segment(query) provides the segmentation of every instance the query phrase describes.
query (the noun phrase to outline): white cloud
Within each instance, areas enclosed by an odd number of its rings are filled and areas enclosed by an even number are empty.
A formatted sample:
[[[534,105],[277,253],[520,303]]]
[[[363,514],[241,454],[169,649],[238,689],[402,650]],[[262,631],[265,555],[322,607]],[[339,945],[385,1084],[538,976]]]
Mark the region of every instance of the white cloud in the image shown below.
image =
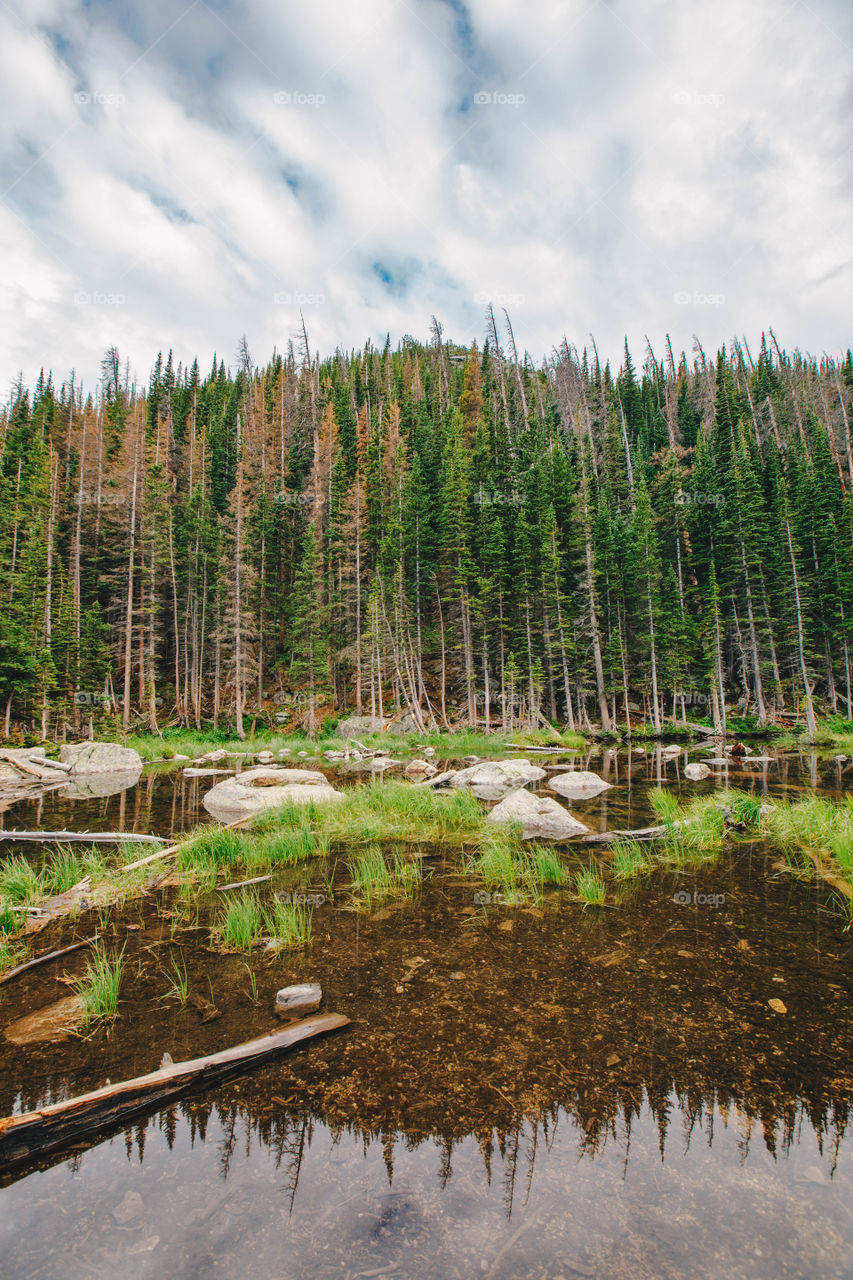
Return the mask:
[[[299,11],[264,0],[198,2],[188,12],[159,0],[134,11],[102,0],[28,0],[17,16],[0,9],[0,69],[9,105],[0,127],[5,189],[0,207],[2,374],[34,376],[42,364],[95,377],[103,347],[114,341],[143,379],[158,348],[174,347],[176,359],[231,357],[244,330],[259,359],[293,334],[302,304],[313,345],[321,350],[425,331],[433,311],[460,340],[482,337],[483,294],[511,310],[518,343],[539,357],[565,334],[581,345],[592,330],[602,350],[619,360],[624,332],[641,358],[644,334],[689,349],[695,331],[708,348],[771,323],[788,344],[816,350],[846,346],[851,246],[846,98],[851,68],[851,21],[841,0],[704,4],[701,0],[541,0],[523,7],[499,0],[372,0],[346,7],[325,0]]]

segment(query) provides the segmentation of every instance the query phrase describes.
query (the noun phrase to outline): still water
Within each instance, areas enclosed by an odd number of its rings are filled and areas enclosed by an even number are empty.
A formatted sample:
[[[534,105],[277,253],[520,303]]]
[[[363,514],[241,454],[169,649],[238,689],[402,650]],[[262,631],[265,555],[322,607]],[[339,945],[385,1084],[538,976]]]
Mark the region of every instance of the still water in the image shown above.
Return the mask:
[[[549,891],[542,906],[480,910],[456,851],[428,850],[423,890],[415,902],[365,916],[350,909],[341,868],[297,868],[275,883],[312,891],[340,884],[315,910],[314,940],[304,956],[253,957],[257,1003],[243,958],[210,951],[205,916],[172,928],[169,899],[128,904],[121,927],[131,976],[111,1034],[0,1050],[0,1109],[6,1114],[153,1068],[166,1048],[178,1060],[271,1030],[273,992],[292,980],[319,980],[326,994],[324,1008],[349,1015],[350,1026],[228,1085],[184,1101],[104,1140],[8,1178],[0,1194],[0,1272],[11,1277],[354,1277],[639,1280],[646,1277],[846,1277],[853,1274],[853,1167],[847,1127],[853,1096],[853,943],[824,891],[781,874],[770,852],[754,841],[689,876],[660,872],[631,889],[609,888],[606,909],[585,909],[562,890]],[[679,788],[679,765],[613,754],[583,760],[616,784],[605,797],[571,806],[589,826],[641,825],[648,817],[648,789],[660,781]],[[850,761],[775,755],[773,761],[729,774],[729,784],[784,795],[844,793],[851,777]],[[144,778],[124,799],[124,821],[165,836],[198,821],[199,791],[174,771]],[[0,989],[0,1025],[65,993],[56,975],[36,972]],[[166,960],[176,949],[218,1016],[166,999]],[[65,808],[45,815],[42,825],[85,825]],[[84,824],[118,825],[115,812],[91,808]],[[20,809],[5,825],[34,825]]]

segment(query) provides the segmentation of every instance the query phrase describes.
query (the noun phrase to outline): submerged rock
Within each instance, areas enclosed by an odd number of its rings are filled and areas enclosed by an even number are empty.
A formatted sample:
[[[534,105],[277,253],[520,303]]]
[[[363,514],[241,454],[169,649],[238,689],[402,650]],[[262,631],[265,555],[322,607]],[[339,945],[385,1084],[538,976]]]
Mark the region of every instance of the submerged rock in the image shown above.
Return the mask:
[[[566,798],[575,800],[591,798],[611,788],[612,784],[605,781],[593,772],[577,770],[557,775],[551,778],[549,784],[550,788]]]
[[[514,791],[493,808],[485,820],[492,825],[504,826],[515,822],[521,825],[523,839],[539,838],[559,841],[585,834],[589,829],[577,820],[558,802],[550,798],[532,794],[522,787]]]
[[[137,769],[141,771],[143,762],[141,756],[134,750],[114,743],[92,742],[61,745],[59,756],[60,761],[71,765],[71,772],[73,776],[84,774],[103,774],[115,772],[129,772]]]
[[[496,799],[512,790],[540,780],[546,776],[545,770],[533,765],[526,759],[505,761],[484,761],[456,772],[450,780],[450,785],[455,788],[469,790],[482,799]]]
[[[705,762],[691,762],[686,765],[684,771],[686,779],[692,781],[702,781],[712,776],[712,771]]]
[[[330,785],[320,772],[309,770],[260,767],[247,770],[235,777],[227,779],[215,785],[204,797],[204,806],[215,818],[227,821],[249,816],[264,809],[277,807],[288,802],[299,804],[344,800],[345,796]]]
[[[83,1001],[78,995],[69,996],[18,1019],[5,1028],[5,1038],[13,1044],[25,1045],[65,1039],[81,1021],[83,1014]]]

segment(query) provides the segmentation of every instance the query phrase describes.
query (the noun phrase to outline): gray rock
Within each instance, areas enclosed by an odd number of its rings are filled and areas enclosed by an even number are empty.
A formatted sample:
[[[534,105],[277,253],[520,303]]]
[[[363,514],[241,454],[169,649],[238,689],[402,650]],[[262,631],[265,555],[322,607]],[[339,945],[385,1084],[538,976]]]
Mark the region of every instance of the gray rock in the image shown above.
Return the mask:
[[[423,753],[425,757],[430,757],[435,756],[436,752],[436,748],[429,746],[425,747]]]
[[[491,810],[486,820],[491,825],[504,826],[514,822],[521,825],[523,839],[565,840],[586,833],[589,829],[574,818],[566,808],[553,799],[533,794],[522,788],[513,791]]]
[[[456,772],[450,780],[450,785],[455,788],[469,790],[481,799],[497,799],[512,790],[542,779],[546,776],[545,771],[525,759],[504,761],[484,761]]]
[[[713,775],[712,771],[705,762],[692,762],[685,766],[684,773],[687,780],[694,781],[701,781]]]
[[[71,775],[94,774],[105,774],[113,772],[126,772],[142,768],[142,758],[135,750],[113,743],[91,742],[61,745],[59,756],[61,762],[71,764]]]
[[[377,717],[361,716],[352,716],[338,723],[335,735],[347,741],[382,731],[382,722]]]
[[[330,785],[321,773],[309,770],[270,768],[248,769],[234,778],[229,778],[215,785],[204,797],[204,806],[215,818],[227,821],[249,816],[264,809],[278,807],[288,802],[301,804],[343,801],[345,796]]]
[[[290,986],[279,990],[276,996],[274,1008],[276,1014],[283,1018],[293,1018],[316,1011],[319,1007],[322,999],[322,990],[319,983],[307,983]]]
[[[409,777],[422,775],[428,777],[434,776],[437,772],[436,767],[424,759],[414,759],[406,767],[405,774]]]
[[[591,798],[611,788],[612,784],[605,781],[596,774],[588,771],[575,770],[554,776],[550,780],[549,784],[550,788],[566,798],[574,800]]]
[[[456,774],[456,770],[448,770],[437,774],[431,778],[415,783],[414,786],[421,787],[436,788],[449,785]]]

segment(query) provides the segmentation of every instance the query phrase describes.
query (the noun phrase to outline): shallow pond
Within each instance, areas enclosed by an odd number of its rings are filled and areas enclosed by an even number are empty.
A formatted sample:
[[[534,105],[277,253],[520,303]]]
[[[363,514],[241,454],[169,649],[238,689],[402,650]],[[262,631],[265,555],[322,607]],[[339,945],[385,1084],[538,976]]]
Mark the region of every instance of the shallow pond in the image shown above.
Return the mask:
[[[176,1061],[272,1030],[274,992],[291,981],[319,980],[329,1009],[349,1015],[351,1026],[216,1090],[188,1099],[103,1140],[7,1178],[0,1194],[0,1268],[6,1276],[357,1277],[627,1278],[664,1277],[847,1277],[853,1243],[853,1161],[846,1127],[853,1096],[853,943],[823,890],[793,881],[755,841],[689,876],[659,872],[630,889],[609,886],[606,909],[584,909],[563,890],[548,890],[542,906],[481,907],[456,851],[426,849],[424,884],[416,900],[364,914],[351,910],[344,867],[310,863],[277,876],[273,885],[317,894],[313,940],[306,954],[254,955],[250,959],[209,950],[210,897],[196,915],[179,909],[173,889],[128,904],[110,926],[127,959],[120,1017],[110,1031],[50,1044],[3,1048],[0,1054],[0,1112],[17,1111],[154,1068],[166,1049]],[[648,789],[660,782],[678,788],[681,768],[654,752],[644,758],[598,752],[583,760],[616,785],[603,797],[571,806],[591,827],[640,826],[649,818]],[[842,793],[853,775],[850,762],[794,754],[729,774],[729,784],[780,794]],[[186,784],[181,774],[150,771],[124,799],[125,829],[177,832],[197,822]],[[76,954],[0,988],[0,1026],[67,993],[60,977],[80,972],[86,960]],[[171,956],[182,957],[197,1006],[167,996]],[[55,809],[39,823],[95,828],[97,813]],[[57,944],[86,934],[86,918],[56,931]],[[25,807],[7,815],[6,826],[29,825]],[[110,810],[101,829],[119,824]]]

